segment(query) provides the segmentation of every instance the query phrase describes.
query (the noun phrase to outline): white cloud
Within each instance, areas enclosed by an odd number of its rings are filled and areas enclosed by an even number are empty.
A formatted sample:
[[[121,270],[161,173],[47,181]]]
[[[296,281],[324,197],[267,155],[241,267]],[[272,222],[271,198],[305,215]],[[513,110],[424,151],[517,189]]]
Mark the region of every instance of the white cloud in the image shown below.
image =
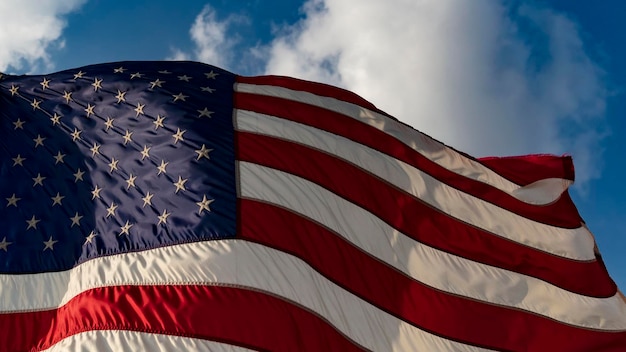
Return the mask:
[[[476,156],[548,153],[573,155],[577,171],[577,188],[583,191],[588,181],[601,176],[601,140],[609,134],[604,129],[605,104],[609,94],[602,69],[588,56],[577,24],[566,16],[544,7],[526,4],[512,6],[510,2],[486,0],[360,0],[356,6],[353,0],[308,0],[302,8],[303,19],[289,26],[278,28],[272,41],[266,45],[241,50],[232,25],[242,19],[234,16],[220,21],[211,7],[206,7],[198,16],[190,31],[196,49],[192,55],[179,50],[174,51],[174,58],[190,58],[226,67],[242,66],[242,62],[265,63],[265,73],[288,75],[337,85],[356,92],[401,120],[445,143]],[[234,52],[240,53],[235,63]]]
[[[62,1],[46,0],[1,0],[0,5],[0,70],[4,71],[8,69],[25,69],[36,70],[41,64],[47,68],[51,67],[48,51],[53,47],[61,48],[64,44],[61,34],[65,24],[63,16],[76,9],[86,1],[84,0],[66,0]]]
[[[458,1],[450,0],[360,0],[357,7],[352,0],[309,0],[303,8],[306,16],[302,21],[280,31],[267,49],[267,73],[288,75],[335,84],[356,92],[406,123],[452,146],[477,156],[540,153],[573,154],[577,170],[577,183],[584,185],[588,180],[599,177],[600,168],[598,154],[601,140],[607,133],[601,129],[608,94],[602,70],[588,57],[576,24],[563,14],[530,5],[509,8],[498,2],[487,0]]]
[[[237,36],[228,32],[232,25],[248,21],[245,17],[232,15],[222,20],[218,19],[215,11],[211,6],[207,5],[196,18],[190,30],[191,38],[195,46],[193,53],[188,53],[177,48],[173,48],[173,55],[168,59],[179,60],[195,60],[226,68],[228,68],[233,61],[233,48],[238,42]]]

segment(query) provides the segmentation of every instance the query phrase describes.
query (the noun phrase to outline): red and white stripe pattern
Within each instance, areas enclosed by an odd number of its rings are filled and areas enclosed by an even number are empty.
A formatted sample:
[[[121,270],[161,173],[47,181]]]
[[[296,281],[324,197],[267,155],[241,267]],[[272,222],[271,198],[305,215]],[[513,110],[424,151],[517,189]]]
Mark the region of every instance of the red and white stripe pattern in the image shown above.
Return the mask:
[[[566,191],[574,176],[570,159],[546,155],[478,161],[441,144],[377,110],[373,105],[342,89],[287,78],[267,77],[239,78],[234,95],[239,190],[237,239],[190,243],[93,259],[65,272],[0,277],[0,337],[5,350],[67,351],[80,350],[350,351],[355,350],[394,351],[624,351],[626,347],[626,304],[596,253],[593,236],[583,224]],[[4,337],[8,326],[29,326],[33,320],[42,324]]]

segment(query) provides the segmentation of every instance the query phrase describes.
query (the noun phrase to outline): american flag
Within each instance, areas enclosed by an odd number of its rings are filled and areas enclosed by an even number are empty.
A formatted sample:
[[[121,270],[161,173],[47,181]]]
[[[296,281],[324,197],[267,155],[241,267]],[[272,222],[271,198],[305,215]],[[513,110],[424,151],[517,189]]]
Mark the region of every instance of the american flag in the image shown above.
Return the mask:
[[[574,177],[571,158],[542,155],[478,160],[454,150],[391,117],[353,93],[325,85],[277,76],[241,77],[210,65],[188,62],[123,62],[89,66],[42,76],[0,76],[0,220],[0,351],[134,350],[297,351],[626,351],[626,303],[603,265],[593,238],[566,192]]]

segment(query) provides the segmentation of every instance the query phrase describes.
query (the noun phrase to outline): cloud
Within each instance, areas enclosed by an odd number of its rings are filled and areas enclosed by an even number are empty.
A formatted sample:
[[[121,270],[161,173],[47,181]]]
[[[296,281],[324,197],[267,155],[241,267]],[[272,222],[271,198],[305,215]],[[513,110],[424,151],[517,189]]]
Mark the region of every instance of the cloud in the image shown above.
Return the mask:
[[[584,187],[589,180],[599,177],[601,140],[608,134],[604,129],[605,105],[609,94],[604,72],[588,55],[577,24],[565,15],[546,8],[527,4],[506,6],[511,3],[486,0],[461,1],[445,0],[360,0],[358,7],[350,0],[310,0],[303,6],[304,18],[299,22],[281,29],[266,49],[267,73],[288,75],[338,85],[356,92],[401,120],[445,143],[476,156],[540,153],[572,154],[577,168],[577,183]]]
[[[174,48],[172,55],[167,59],[178,60],[194,60],[208,63],[226,68],[228,68],[234,65],[234,49],[240,39],[231,31],[233,26],[248,22],[247,18],[243,16],[231,15],[222,20],[218,19],[217,13],[211,6],[207,5],[203,9],[197,16],[190,30],[190,35],[194,45],[193,52],[186,52],[178,48]]]
[[[602,141],[608,134],[604,117],[609,93],[605,72],[589,56],[577,24],[565,15],[531,2],[431,0],[361,0],[357,7],[352,0],[308,0],[302,7],[302,19],[295,23],[277,28],[270,42],[243,49],[233,26],[242,17],[230,17],[220,21],[211,7],[206,7],[198,16],[190,32],[196,48],[192,55],[179,50],[174,51],[174,58],[194,59],[230,68],[254,65],[264,67],[266,73],[287,75],[337,85],[356,92],[399,119],[447,144],[476,156],[533,154],[538,153],[572,154],[577,170],[577,189],[584,192],[589,181],[600,177],[602,166]]]
[[[86,0],[43,1],[33,0],[1,0],[0,5],[0,70],[35,70],[42,65],[47,69],[51,68],[52,64],[49,57],[50,48],[62,48],[64,43],[60,36],[66,24],[62,17],[79,8]]]

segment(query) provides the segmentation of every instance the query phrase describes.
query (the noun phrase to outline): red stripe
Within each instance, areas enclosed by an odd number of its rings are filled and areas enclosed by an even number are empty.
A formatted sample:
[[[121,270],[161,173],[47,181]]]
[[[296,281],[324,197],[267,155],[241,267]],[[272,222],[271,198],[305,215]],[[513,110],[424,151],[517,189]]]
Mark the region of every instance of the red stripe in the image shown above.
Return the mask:
[[[526,185],[544,178],[561,178],[574,180],[574,169],[571,157],[562,157],[551,155],[533,155],[506,157],[489,157],[477,159],[462,152],[456,151],[471,159],[476,160],[491,168],[504,177],[520,185]],[[367,108],[378,112],[395,119],[384,112],[377,109],[373,104],[352,92],[332,86],[315,82],[305,81],[289,77],[275,76],[262,76],[260,77],[238,77],[237,82],[259,85],[272,85],[300,91],[308,92],[316,95],[330,97]]]
[[[556,256],[522,245],[455,220],[423,203],[419,200],[350,164],[323,153],[298,144],[265,136],[242,132],[236,134],[238,149],[237,159],[263,165],[290,173],[309,180],[360,206],[415,240],[435,248],[475,261],[517,272],[544,280],[564,289],[580,294],[597,297],[609,297],[616,293],[616,286],[610,278],[603,265],[597,261],[581,262]]]
[[[540,206],[525,203],[494,187],[459,175],[435,163],[391,136],[375,128],[340,114],[321,108],[284,99],[241,93],[235,93],[235,108],[242,109],[279,117],[311,126],[342,136],[382,152],[415,167],[445,183],[455,188],[527,218],[543,223],[566,228],[576,228],[580,226],[581,220],[574,205],[568,197],[563,197],[550,205]]]
[[[264,293],[238,288],[229,287],[188,285],[190,286],[119,286],[91,289],[77,296],[59,309],[36,312],[0,314],[0,337],[3,351],[39,351],[50,347],[64,338],[89,330],[127,330],[207,339],[264,351],[358,351],[362,350],[317,316],[288,302]]]
[[[237,76],[236,83],[244,83],[256,85],[266,85],[283,87],[292,90],[308,92],[320,96],[329,97],[364,107],[371,110],[387,115],[387,114],[379,110],[371,103],[353,92],[340,88],[320,83],[308,81],[281,76],[268,75],[268,76],[245,77]]]
[[[504,177],[520,185],[526,185],[545,178],[561,178],[570,180],[574,180],[574,168],[572,158],[568,156],[542,155],[527,155],[525,156],[499,157],[492,157],[480,158],[479,162],[493,170]]]
[[[575,177],[574,164],[571,156],[560,156],[539,154],[537,155],[514,156],[508,157],[489,157],[477,159],[479,162],[509,180],[520,185],[527,185],[542,179],[551,178],[560,178],[574,181]],[[566,211],[577,214],[571,219],[579,219],[582,223],[582,218],[579,214],[571,197],[568,191],[564,191],[559,201],[568,206]],[[601,261],[601,257],[597,256],[597,260]],[[561,211],[552,209],[547,211]]]
[[[626,344],[626,332],[614,333],[594,331],[573,327],[527,312],[488,304],[441,292],[419,283],[354,247],[329,230],[284,209],[251,200],[241,199],[239,210],[242,237],[292,254],[301,258],[327,278],[380,308],[422,329],[446,338],[492,349],[518,351],[588,351],[592,350],[613,351],[623,351]]]

